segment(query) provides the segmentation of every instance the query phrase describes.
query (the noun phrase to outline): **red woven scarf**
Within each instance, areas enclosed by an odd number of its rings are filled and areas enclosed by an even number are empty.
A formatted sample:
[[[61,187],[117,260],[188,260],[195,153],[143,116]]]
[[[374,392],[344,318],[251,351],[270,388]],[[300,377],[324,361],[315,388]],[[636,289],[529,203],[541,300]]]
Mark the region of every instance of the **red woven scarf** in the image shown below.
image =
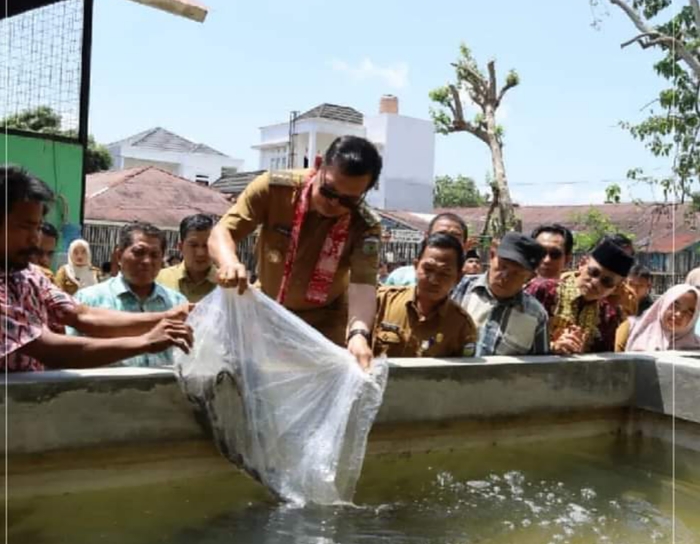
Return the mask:
[[[307,302],[319,305],[327,303],[328,294],[338,267],[341,256],[349,234],[351,214],[346,214],[335,222],[328,233],[324,242],[306,291],[305,298]],[[284,304],[292,272],[298,249],[301,230],[304,220],[310,208],[313,180],[316,172],[311,172],[307,178],[295,205],[290,244],[287,252],[282,280],[277,300],[280,304]]]

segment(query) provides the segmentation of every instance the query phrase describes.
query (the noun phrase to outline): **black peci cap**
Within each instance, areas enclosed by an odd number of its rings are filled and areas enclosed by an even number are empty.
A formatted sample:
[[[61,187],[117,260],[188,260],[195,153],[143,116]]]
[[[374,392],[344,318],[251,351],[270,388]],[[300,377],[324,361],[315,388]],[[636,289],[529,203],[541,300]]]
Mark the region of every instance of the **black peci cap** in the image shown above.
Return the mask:
[[[539,243],[529,236],[515,232],[509,232],[503,237],[497,250],[497,255],[502,258],[510,260],[518,263],[530,271],[535,272],[547,252]]]

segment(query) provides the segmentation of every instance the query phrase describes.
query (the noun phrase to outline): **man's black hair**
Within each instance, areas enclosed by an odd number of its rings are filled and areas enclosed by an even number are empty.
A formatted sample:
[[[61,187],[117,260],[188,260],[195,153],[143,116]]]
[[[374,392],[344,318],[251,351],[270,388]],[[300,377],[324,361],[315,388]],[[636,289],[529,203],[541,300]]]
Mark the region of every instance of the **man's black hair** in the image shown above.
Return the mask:
[[[457,270],[461,271],[463,267],[465,259],[463,248],[461,244],[452,236],[444,233],[437,233],[429,236],[422,242],[417,256],[417,260],[420,260],[428,248],[450,249],[455,252],[457,260]]]
[[[640,264],[635,264],[631,269],[627,277],[636,277],[650,281],[652,280],[652,274],[650,270],[645,266]]]
[[[118,247],[122,251],[124,251],[134,243],[134,232],[140,232],[145,236],[158,238],[160,242],[162,252],[165,253],[166,247],[166,237],[164,232],[150,223],[136,221],[125,225],[120,229]]]
[[[44,222],[41,227],[41,231],[43,236],[47,236],[53,238],[58,239],[58,231],[54,225],[48,222]]]
[[[531,237],[536,240],[538,236],[543,233],[549,233],[561,235],[564,239],[564,250],[566,255],[571,255],[573,250],[574,243],[574,239],[571,231],[563,225],[556,223],[548,223],[537,226],[532,232]]]
[[[0,169],[0,219],[5,220],[5,212],[10,213],[17,202],[28,201],[40,203],[43,205],[44,215],[48,212],[48,206],[54,201],[54,193],[43,181],[32,175],[22,168],[12,165],[3,165]]]
[[[443,220],[448,220],[455,223],[459,225],[463,233],[463,237],[462,241],[465,242],[468,237],[468,228],[464,220],[456,214],[448,212],[437,214],[430,222],[427,233],[432,233],[434,226],[438,221]]]
[[[189,233],[193,231],[202,231],[211,230],[214,226],[214,220],[211,216],[204,214],[195,214],[186,217],[182,220],[179,227],[180,241],[183,242]]]
[[[336,166],[345,176],[356,177],[369,175],[371,180],[367,190],[372,188],[377,184],[382,167],[382,159],[376,147],[367,139],[354,136],[341,136],[332,142],[325,154],[323,161],[323,166]]]

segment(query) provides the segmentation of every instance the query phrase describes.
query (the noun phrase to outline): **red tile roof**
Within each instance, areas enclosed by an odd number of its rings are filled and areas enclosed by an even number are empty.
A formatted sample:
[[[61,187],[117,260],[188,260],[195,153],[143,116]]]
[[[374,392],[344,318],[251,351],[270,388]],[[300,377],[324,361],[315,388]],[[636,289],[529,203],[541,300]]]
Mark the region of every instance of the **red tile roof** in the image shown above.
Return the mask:
[[[649,203],[622,203],[618,204],[561,206],[517,206],[516,215],[521,219],[524,232],[529,232],[542,223],[560,223],[575,231],[582,229],[581,221],[576,217],[586,214],[589,209],[596,209],[609,217],[612,223],[621,228],[624,232],[633,234],[635,245],[640,251],[649,252],[669,253],[682,250],[700,240],[700,213],[693,213],[689,204],[680,204],[676,205]],[[436,209],[432,213],[452,212],[464,218],[472,234],[480,233],[488,210],[488,207],[468,208]],[[381,213],[393,218],[397,218],[419,230],[426,230],[429,220],[422,214],[415,214],[408,212],[388,211]]]
[[[205,213],[219,216],[223,215],[230,206],[230,202],[218,191],[200,185],[155,167],[148,166],[88,175],[86,181],[85,214],[86,220],[119,222],[146,221],[165,228],[177,228],[180,222],[185,216],[197,213]]]

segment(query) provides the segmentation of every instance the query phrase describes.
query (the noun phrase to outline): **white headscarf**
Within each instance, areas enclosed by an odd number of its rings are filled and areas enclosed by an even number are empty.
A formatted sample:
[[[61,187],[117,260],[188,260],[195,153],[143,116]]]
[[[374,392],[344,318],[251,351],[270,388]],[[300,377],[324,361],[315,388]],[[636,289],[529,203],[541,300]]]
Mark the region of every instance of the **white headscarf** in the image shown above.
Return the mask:
[[[700,348],[700,340],[694,331],[700,312],[700,292],[693,286],[686,284],[681,284],[671,288],[660,298],[640,317],[633,323],[627,343],[625,351],[649,351],[675,349],[681,350],[696,349]],[[694,293],[696,297],[695,311],[692,319],[684,328],[670,331],[663,330],[662,322],[666,312],[680,297],[690,292]]]
[[[87,287],[97,283],[97,277],[91,266],[91,251],[88,242],[82,239],[75,239],[70,245],[68,251],[68,262],[66,266],[66,272],[69,278],[81,288]],[[80,246],[84,247],[87,254],[87,264],[82,266],[75,265],[73,258],[73,251]]]

